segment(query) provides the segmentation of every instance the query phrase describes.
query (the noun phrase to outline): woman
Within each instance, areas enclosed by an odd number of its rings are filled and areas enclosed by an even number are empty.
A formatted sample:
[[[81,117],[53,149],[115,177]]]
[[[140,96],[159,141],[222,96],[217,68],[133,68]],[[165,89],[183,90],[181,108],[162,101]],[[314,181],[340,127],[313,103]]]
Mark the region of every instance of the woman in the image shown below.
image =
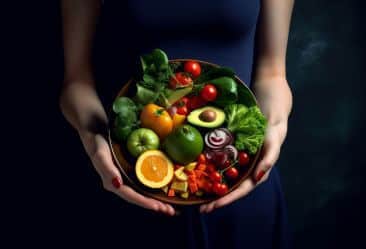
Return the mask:
[[[293,0],[256,0],[240,1],[236,0],[198,1],[146,1],[142,0],[128,1],[105,1],[103,8],[108,14],[102,22],[111,23],[100,29],[108,43],[101,48],[104,52],[96,61],[96,68],[102,76],[95,80],[92,64],[92,50],[95,28],[102,4],[97,0],[62,0],[64,40],[65,70],[65,79],[60,101],[62,112],[71,125],[77,130],[86,151],[102,180],[105,189],[114,193],[127,201],[122,208],[129,211],[117,214],[121,222],[133,218],[133,224],[140,224],[133,227],[123,239],[133,241],[135,246],[151,246],[153,242],[163,234],[168,247],[192,248],[287,248],[289,244],[285,207],[277,171],[273,166],[279,157],[280,149],[286,135],[288,118],[292,104],[292,96],[286,79],[285,60],[287,43]],[[176,211],[171,205],[141,195],[123,183],[120,173],[113,162],[105,136],[108,121],[104,107],[97,94],[96,87],[103,89],[109,80],[114,83],[116,91],[131,75],[133,62],[140,54],[148,52],[155,47],[161,48],[172,58],[196,58],[231,67],[235,70],[239,77],[251,86],[268,121],[263,153],[251,179],[244,181],[239,188],[224,197],[202,206],[183,209],[181,215],[175,215]],[[133,236],[143,233],[146,239],[137,239]],[[118,23],[117,28],[111,30],[112,23]],[[111,96],[115,93],[100,94],[98,95]],[[162,212],[168,216],[157,215]],[[160,243],[158,248],[165,248]]]

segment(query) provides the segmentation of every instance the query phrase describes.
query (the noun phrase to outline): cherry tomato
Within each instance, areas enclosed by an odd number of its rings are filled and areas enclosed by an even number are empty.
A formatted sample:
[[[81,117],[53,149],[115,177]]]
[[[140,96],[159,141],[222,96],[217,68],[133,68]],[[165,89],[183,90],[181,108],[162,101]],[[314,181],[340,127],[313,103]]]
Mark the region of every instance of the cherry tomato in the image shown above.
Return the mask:
[[[200,163],[205,164],[206,163],[206,159],[205,155],[201,153],[198,157],[197,160],[200,165]]]
[[[187,115],[189,112],[187,105],[187,104],[189,100],[187,97],[184,97],[182,98],[175,103],[174,105],[176,108],[176,113],[180,114],[181,115]]]
[[[242,151],[240,151],[238,155],[238,162],[240,166],[244,166],[248,164],[250,160],[249,156],[246,152]]]
[[[205,192],[210,193],[212,192],[212,189],[213,183],[209,181],[206,181],[203,186],[204,187],[202,187]]]
[[[215,182],[221,182],[222,178],[221,174],[217,171],[212,171],[214,172],[211,172],[209,176],[212,181]]]
[[[193,110],[201,107],[205,105],[206,105],[207,102],[200,97],[201,96],[196,95],[194,96],[192,96],[188,102],[188,108],[191,110]]]
[[[215,182],[214,184],[213,182],[212,190],[214,193],[220,196],[221,196],[225,195],[228,191],[228,186],[226,184],[222,183]]]
[[[217,151],[219,152],[215,152],[212,158],[212,161],[215,162],[216,165],[220,168],[224,168],[225,166],[226,161],[228,160],[228,155],[224,152],[223,152]]]
[[[189,73],[191,74],[193,78],[197,78],[201,73],[201,67],[199,63],[195,61],[187,61],[184,65],[184,71]]]
[[[187,106],[182,106],[177,108],[177,113],[181,115],[187,115],[188,114],[188,110]]]
[[[183,105],[183,104],[186,105],[188,104],[189,98],[188,97],[184,97],[180,99],[179,102],[179,103]]]
[[[209,173],[215,172],[216,170],[216,168],[213,164],[209,163],[211,164],[207,164],[206,171]]]
[[[172,77],[169,82],[170,88],[175,89],[178,87],[182,87],[186,86],[191,85],[193,81],[192,80],[187,73],[181,72],[177,72],[176,74],[175,72],[175,77]]]
[[[217,95],[217,91],[215,86],[211,84],[206,84],[202,89],[200,93],[201,98],[207,101],[214,101],[216,99]]]
[[[225,172],[225,176],[231,180],[235,180],[238,176],[239,174],[238,170],[234,167],[232,167],[228,169]]]
[[[223,168],[226,168],[230,166],[232,164],[230,160],[226,160],[223,166],[225,167]]]

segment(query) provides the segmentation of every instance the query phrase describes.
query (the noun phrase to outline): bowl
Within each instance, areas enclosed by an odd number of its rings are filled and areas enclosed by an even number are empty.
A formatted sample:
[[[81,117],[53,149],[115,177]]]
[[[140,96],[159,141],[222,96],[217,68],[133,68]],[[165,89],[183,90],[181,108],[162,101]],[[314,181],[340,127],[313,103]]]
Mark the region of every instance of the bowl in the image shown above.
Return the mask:
[[[160,189],[151,189],[146,187],[140,183],[136,176],[134,167],[136,159],[129,155],[126,146],[122,145],[112,139],[111,128],[108,131],[108,138],[113,160],[121,172],[124,182],[143,195],[156,199],[163,202],[175,205],[198,205],[213,201],[219,198],[221,196],[213,195],[204,195],[200,197],[191,194],[187,199],[185,199],[175,196],[176,197],[169,197]],[[251,156],[251,161],[244,171],[240,171],[239,178],[234,185],[229,186],[228,194],[235,189],[246,179],[251,176],[262,150],[260,148],[255,155]],[[117,95],[116,98],[123,96],[129,96],[132,92],[133,87],[136,82],[131,78],[122,88]],[[191,60],[194,60],[203,65],[214,67],[218,67],[218,65],[204,61],[193,59],[175,59],[173,60],[169,60],[170,63],[175,62],[183,62]],[[255,100],[257,100],[252,92],[244,83],[241,79],[235,75],[235,83],[244,85]],[[112,111],[110,111],[110,117],[112,117]]]

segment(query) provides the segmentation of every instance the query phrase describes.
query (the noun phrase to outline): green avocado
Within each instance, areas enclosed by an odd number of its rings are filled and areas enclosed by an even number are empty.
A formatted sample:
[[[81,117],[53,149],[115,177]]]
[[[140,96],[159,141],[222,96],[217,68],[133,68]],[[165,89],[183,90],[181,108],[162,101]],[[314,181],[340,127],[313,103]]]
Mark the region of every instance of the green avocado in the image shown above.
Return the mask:
[[[205,107],[198,109],[195,110],[190,113],[187,118],[188,122],[196,126],[208,128],[215,128],[220,126],[224,123],[225,119],[225,114],[223,110],[216,107],[210,106],[205,106]]]

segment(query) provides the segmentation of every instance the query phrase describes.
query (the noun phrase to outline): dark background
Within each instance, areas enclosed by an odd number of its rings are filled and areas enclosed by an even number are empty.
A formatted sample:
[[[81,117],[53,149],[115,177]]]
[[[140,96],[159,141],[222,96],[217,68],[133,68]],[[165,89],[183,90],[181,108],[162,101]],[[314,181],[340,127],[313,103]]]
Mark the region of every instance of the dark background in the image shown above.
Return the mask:
[[[296,1],[289,40],[288,55],[288,77],[294,96],[294,107],[289,123],[288,138],[282,149],[282,155],[278,163],[287,200],[290,219],[294,230],[295,248],[349,248],[362,242],[365,216],[365,191],[360,188],[365,175],[364,143],[366,78],[363,73],[365,68],[364,55],[364,8],[359,1],[340,0],[336,1],[309,0]],[[17,96],[6,102],[5,108],[16,106],[9,114],[10,122],[4,122],[12,128],[4,134],[12,136],[8,157],[12,160],[10,166],[12,173],[7,174],[10,181],[9,212],[7,216],[10,220],[7,230],[19,235],[19,231],[24,231],[22,238],[12,242],[45,243],[48,239],[67,244],[72,241],[95,243],[102,238],[97,233],[110,231],[103,226],[113,220],[103,202],[120,205],[120,201],[114,196],[103,191],[101,185],[86,156],[80,157],[84,152],[76,134],[64,120],[58,108],[58,98],[63,71],[61,33],[59,6],[56,1],[48,1],[38,5],[17,7],[16,15],[12,17],[11,25],[7,25],[9,46],[5,47],[10,57],[4,62],[13,69],[7,70],[11,77],[8,86]]]

